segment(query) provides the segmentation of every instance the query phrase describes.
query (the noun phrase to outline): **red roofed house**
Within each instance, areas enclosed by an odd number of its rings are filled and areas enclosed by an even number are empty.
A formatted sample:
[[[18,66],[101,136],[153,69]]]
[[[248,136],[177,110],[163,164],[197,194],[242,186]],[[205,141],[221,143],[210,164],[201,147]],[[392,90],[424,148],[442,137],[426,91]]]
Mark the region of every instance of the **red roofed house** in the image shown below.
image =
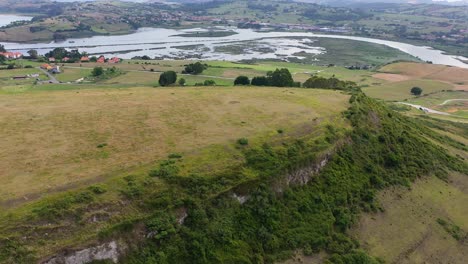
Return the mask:
[[[67,62],[71,59],[68,57],[64,57],[62,60],[62,62]]]
[[[102,56],[98,58],[97,63],[105,63],[105,58],[106,57]]]
[[[107,62],[112,63],[119,63],[120,61],[121,60],[117,57],[114,57],[112,58]]]
[[[47,60],[50,62],[55,62],[56,61],[54,57],[51,57]]]
[[[51,65],[47,64],[42,64],[40,67],[43,69],[48,70],[52,69],[53,67]]]
[[[22,53],[18,52],[0,52],[0,55],[3,55],[5,58],[10,59],[18,59],[22,57],[23,56]]]
[[[81,57],[80,61],[83,62],[89,62],[90,60],[88,56],[84,56],[82,57]]]

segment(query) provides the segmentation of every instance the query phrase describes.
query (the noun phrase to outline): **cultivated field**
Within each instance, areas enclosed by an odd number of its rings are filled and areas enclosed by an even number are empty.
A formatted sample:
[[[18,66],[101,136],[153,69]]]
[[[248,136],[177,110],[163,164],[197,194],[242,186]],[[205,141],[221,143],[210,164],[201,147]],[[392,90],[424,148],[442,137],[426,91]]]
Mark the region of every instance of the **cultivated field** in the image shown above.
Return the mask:
[[[392,82],[396,82],[404,80],[414,80],[423,79],[432,80],[449,83],[453,86],[453,89],[462,90],[468,90],[468,69],[466,69],[441,65],[408,63],[397,63],[395,64],[391,64],[383,67],[378,71],[382,73],[374,75],[374,77],[383,79]]]
[[[14,200],[26,201],[46,192],[66,189],[83,183],[98,182],[114,174],[163,159],[170,153],[177,152],[186,153],[215,144],[231,143],[241,137],[266,137],[277,134],[277,129],[283,129],[288,133],[302,124],[315,124],[340,117],[340,112],[346,109],[348,96],[334,91],[274,88],[147,88],[105,89],[94,86],[81,90],[35,91],[0,95],[0,154],[0,200],[4,206]]]

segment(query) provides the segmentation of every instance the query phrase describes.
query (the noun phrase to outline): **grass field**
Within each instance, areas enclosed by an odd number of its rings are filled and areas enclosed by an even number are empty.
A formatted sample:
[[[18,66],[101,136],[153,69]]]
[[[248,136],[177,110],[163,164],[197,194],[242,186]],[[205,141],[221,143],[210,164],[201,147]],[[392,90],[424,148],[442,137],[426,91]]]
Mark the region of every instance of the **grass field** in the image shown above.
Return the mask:
[[[410,93],[411,87],[419,87],[423,89],[423,96],[428,94],[445,90],[450,90],[454,88],[451,85],[443,82],[430,80],[419,80],[411,80],[384,84],[382,85],[365,88],[363,89],[367,95],[373,97],[390,101],[400,101],[415,97]]]
[[[370,254],[381,258],[388,263],[463,263],[468,257],[468,246],[462,240],[458,241],[447,232],[436,220],[442,219],[458,226],[465,234],[468,229],[468,188],[468,179],[465,175],[451,174],[447,183],[434,177],[418,180],[409,192],[406,188],[393,188],[383,192],[379,199],[385,211],[381,213],[367,215],[361,218],[354,230],[354,234]]]
[[[296,81],[304,82],[314,74],[326,77],[330,77],[334,76],[338,78],[353,81],[363,85],[379,84],[385,81],[374,78],[371,71],[361,70],[351,70],[341,67],[325,67],[299,63],[291,63],[264,61],[256,63],[239,63],[219,61],[202,61],[209,66],[201,75],[185,75],[181,74],[186,64],[190,63],[190,61],[164,61],[150,60],[146,61],[138,60],[130,60],[117,64],[100,64],[98,63],[66,64],[63,68],[65,72],[56,76],[61,81],[71,81],[79,79],[81,77],[88,77],[92,68],[97,67],[116,67],[122,70],[125,74],[119,76],[105,81],[102,83],[127,86],[131,85],[152,86],[158,86],[159,72],[168,71],[176,71],[179,78],[184,78],[189,86],[198,83],[202,83],[206,80],[214,80],[217,85],[226,86],[231,86],[235,78],[241,75],[250,77],[263,76],[269,71],[273,71],[278,68],[288,68]]]
[[[57,74],[55,76],[59,81],[64,82],[74,82],[82,78],[87,77],[91,75],[91,69],[89,69],[67,68],[63,67],[61,68],[62,72],[63,73]]]
[[[4,202],[21,197],[26,200],[38,194],[77,185],[81,183],[99,181],[116,172],[156,161],[173,152],[188,152],[212,145],[235,141],[236,138],[276,134],[277,129],[291,130],[300,124],[312,122],[316,118],[323,122],[340,116],[340,112],[346,109],[348,96],[333,91],[272,88],[182,88],[161,89],[155,88],[101,89],[89,87],[90,89],[24,92],[20,94],[0,94],[0,135],[3,139],[0,144],[1,151],[0,166],[0,200]]]

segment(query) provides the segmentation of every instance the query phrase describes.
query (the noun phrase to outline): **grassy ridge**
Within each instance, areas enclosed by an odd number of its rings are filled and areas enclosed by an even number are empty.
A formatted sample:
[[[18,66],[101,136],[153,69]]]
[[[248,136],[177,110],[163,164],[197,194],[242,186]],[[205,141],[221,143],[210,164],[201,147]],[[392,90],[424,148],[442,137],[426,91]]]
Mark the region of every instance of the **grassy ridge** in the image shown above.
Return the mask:
[[[37,237],[45,232],[49,234],[48,242],[40,248],[43,253],[60,245],[50,245],[52,241],[63,243],[83,243],[97,233],[99,239],[127,236],[135,229],[155,235],[142,245],[131,244],[135,246],[123,263],[139,263],[151,260],[156,263],[217,263],[221,262],[250,263],[269,263],[288,258],[298,247],[308,254],[320,251],[327,251],[330,263],[374,263],[378,261],[360,250],[359,243],[348,236],[348,230],[362,211],[375,211],[380,208],[375,196],[378,190],[394,185],[409,186],[414,179],[432,173],[444,180],[448,169],[467,173],[466,164],[425,139],[422,125],[413,122],[358,92],[350,99],[351,107],[345,114],[353,126],[352,132],[330,125],[326,126],[316,135],[309,130],[303,131],[303,136],[292,136],[286,140],[241,144],[237,143],[238,165],[215,171],[209,169],[195,170],[186,170],[187,161],[178,154],[174,154],[147,173],[126,176],[117,181],[70,193],[32,204],[23,214],[30,219],[30,224],[17,227],[2,227],[2,234],[13,234],[17,232],[31,239],[21,242],[15,236],[1,239],[0,260],[8,263],[14,260],[26,263],[36,257],[31,250],[35,245]],[[285,175],[317,161],[332,153],[334,148],[338,151],[320,175],[304,186],[290,187],[278,184]],[[123,208],[107,199],[112,199],[126,203],[126,212],[105,222],[90,225],[87,219],[95,214],[91,208],[97,208],[102,213],[117,212]],[[70,223],[79,223],[90,228],[89,233],[81,233],[64,227]],[[231,191],[247,194],[249,198],[243,206],[231,196]],[[177,224],[178,211],[181,207],[188,213],[183,226]],[[19,216],[12,215],[3,217],[2,222],[22,222]],[[72,241],[63,240],[54,230],[63,230]],[[54,225],[30,227],[46,221]],[[343,140],[349,143],[342,146]]]
[[[261,146],[247,149],[244,154],[246,159],[245,169],[260,176],[263,181],[252,183],[250,200],[242,205],[227,195],[220,195],[207,204],[200,201],[192,191],[202,188],[203,184],[192,181],[190,185],[174,182],[191,188],[182,189],[188,196],[180,202],[188,208],[188,216],[183,227],[177,227],[170,219],[157,212],[146,224],[157,230],[178,230],[156,238],[146,247],[129,256],[125,262],[138,263],[149,258],[158,263],[217,263],[221,262],[240,263],[269,263],[289,257],[293,249],[301,248],[309,254],[321,250],[328,251],[330,263],[375,263],[379,262],[360,251],[358,243],[347,235],[347,231],[361,211],[373,211],[379,208],[375,195],[376,191],[391,185],[410,185],[413,180],[424,175],[433,174],[445,179],[447,169],[467,172],[466,164],[446,154],[443,150],[420,137],[419,128],[403,117],[388,111],[385,107],[360,94],[351,99],[353,106],[346,114],[354,126],[354,131],[349,135],[352,141],[337,154],[319,177],[306,186],[284,189],[280,195],[268,183],[299,165],[309,163],[315,155],[314,143],[301,141],[283,146]],[[332,138],[333,132],[332,128],[327,135]],[[175,175],[163,179],[168,180]]]

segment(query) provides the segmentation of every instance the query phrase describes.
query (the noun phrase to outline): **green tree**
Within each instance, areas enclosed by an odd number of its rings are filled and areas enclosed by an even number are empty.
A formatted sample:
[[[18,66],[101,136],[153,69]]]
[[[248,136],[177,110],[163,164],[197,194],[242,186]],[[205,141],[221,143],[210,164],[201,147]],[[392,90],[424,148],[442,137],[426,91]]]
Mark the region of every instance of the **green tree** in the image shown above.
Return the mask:
[[[94,67],[91,73],[92,75],[92,76],[96,77],[100,76],[104,74],[104,69],[101,67]]]
[[[413,87],[410,92],[414,95],[417,96],[421,95],[423,91],[422,88],[418,87]]]
[[[0,43],[0,52],[6,52],[6,50],[4,46],[5,45],[1,45]]]
[[[176,72],[172,71],[167,71],[163,73],[162,73],[159,80],[159,84],[162,86],[166,86],[174,84],[177,80],[177,76]]]
[[[256,77],[252,78],[251,85],[258,86],[267,86],[268,84],[268,79],[264,76],[258,76],[260,77]]]
[[[197,63],[193,63],[186,65],[184,72],[184,73],[191,74],[195,75],[200,74],[206,69],[206,65],[203,64],[199,62],[195,62]]]
[[[69,56],[69,52],[64,48],[56,48],[44,55],[48,58],[52,57],[58,60],[60,60],[64,58],[65,57]]]
[[[0,55],[0,64],[2,64],[6,61],[6,57],[2,55]]]
[[[38,58],[38,54],[37,50],[32,49],[27,52],[32,59],[36,59]]]
[[[250,85],[250,79],[246,76],[239,76],[235,79],[234,84],[235,85]]]
[[[181,86],[185,86],[186,84],[186,80],[184,78],[180,78],[182,79],[179,79],[178,84]]]
[[[217,83],[213,80],[205,80],[203,84],[205,86],[215,86],[216,84]]]
[[[276,69],[276,70],[272,72],[268,72],[267,77],[268,78],[268,82],[271,86],[282,87],[291,87],[294,85],[294,81],[291,74],[289,70],[285,68],[281,68],[283,69]]]

